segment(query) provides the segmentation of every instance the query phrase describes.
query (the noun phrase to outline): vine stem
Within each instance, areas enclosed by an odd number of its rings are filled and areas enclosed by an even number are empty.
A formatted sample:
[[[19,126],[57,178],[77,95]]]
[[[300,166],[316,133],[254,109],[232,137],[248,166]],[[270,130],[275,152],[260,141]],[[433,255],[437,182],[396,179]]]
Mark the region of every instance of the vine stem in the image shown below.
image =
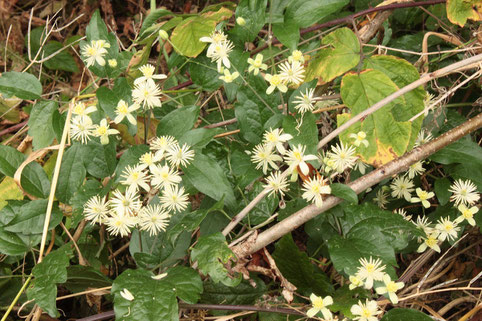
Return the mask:
[[[385,179],[405,170],[412,164],[427,157],[453,142],[474,131],[482,127],[482,112],[459,126],[447,132],[435,139],[423,145],[418,147],[401,157],[394,160],[347,185],[351,188],[358,194]],[[343,200],[334,196],[330,196],[323,201],[322,207],[317,207],[313,204],[302,209],[258,235],[256,240],[243,243],[232,249],[239,259],[259,250],[297,228],[309,220],[324,212],[342,202]]]
[[[472,65],[475,63],[482,61],[482,54],[478,55],[474,56],[447,66],[431,73],[425,74],[418,80],[404,87],[373,105],[361,113],[356,115],[348,121],[321,140],[318,144],[318,150],[349,127],[358,121],[369,115],[406,93],[429,81],[449,74]],[[256,196],[243,210],[233,217],[231,221],[222,232],[225,237],[266,195],[267,189],[264,189],[261,193]],[[286,176],[286,171],[282,174]]]

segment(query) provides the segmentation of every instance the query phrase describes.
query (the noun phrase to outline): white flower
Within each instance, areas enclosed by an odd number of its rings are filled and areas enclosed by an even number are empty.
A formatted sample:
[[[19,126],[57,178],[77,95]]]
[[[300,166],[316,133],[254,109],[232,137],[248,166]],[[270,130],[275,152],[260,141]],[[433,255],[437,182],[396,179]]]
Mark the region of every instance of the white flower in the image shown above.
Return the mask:
[[[376,292],[379,294],[388,294],[388,296],[390,300],[393,304],[397,304],[398,302],[398,297],[396,294],[397,291],[404,287],[404,283],[402,282],[398,282],[392,281],[390,275],[386,274],[383,277],[383,281],[385,285],[386,286],[378,287],[376,288]]]
[[[280,154],[285,154],[286,150],[282,144],[286,142],[293,138],[292,135],[288,134],[283,134],[283,129],[279,129],[279,128],[274,129],[270,128],[270,130],[265,132],[263,136],[264,140],[264,141],[269,148],[271,148],[276,147],[276,148]]]
[[[324,185],[323,179],[319,177],[315,177],[308,180],[304,182],[303,186],[302,191],[304,191],[302,198],[308,201],[313,201],[317,207],[321,207],[323,203],[322,194],[331,194],[331,189],[329,185]]]
[[[139,166],[127,166],[122,172],[121,176],[124,180],[119,181],[124,185],[128,185],[128,189],[132,189],[137,192],[140,186],[141,187],[148,192],[151,188],[147,182],[149,177],[145,171]]]
[[[367,321],[378,321],[378,319],[377,315],[381,313],[382,312],[378,310],[378,306],[376,301],[366,299],[365,304],[358,300],[358,304],[351,307],[350,312],[354,315],[358,315],[352,320]]]
[[[288,60],[291,64],[293,61],[300,62],[302,64],[303,64],[305,60],[302,52],[298,50],[294,50],[291,55],[288,58]]]
[[[360,131],[356,134],[353,133],[349,135],[349,137],[355,139],[353,143],[354,145],[358,147],[362,144],[366,147],[368,147],[369,143],[367,139],[366,141],[366,134],[364,131]]]
[[[85,219],[92,222],[92,224],[98,223],[102,223],[107,217],[109,210],[108,203],[105,199],[98,196],[92,196],[84,205],[84,213]]]
[[[376,196],[377,197],[373,198],[373,201],[376,202],[378,207],[382,209],[384,209],[387,207],[384,205],[388,204],[388,195],[385,191],[383,187],[377,191]]]
[[[107,54],[106,48],[110,47],[110,44],[106,43],[102,40],[92,40],[90,44],[84,45],[81,49],[81,54],[84,58],[87,67],[94,65],[96,61],[100,66],[104,66],[106,62],[103,57]]]
[[[161,79],[166,79],[167,77],[166,75],[162,74],[154,74],[155,70],[154,66],[150,64],[146,64],[142,66],[139,69],[143,75],[134,81],[134,85],[137,85],[143,82],[149,82],[152,87],[156,86],[155,85],[154,79],[160,80]]]
[[[267,178],[266,179],[267,184],[263,187],[267,188],[267,192],[270,196],[275,194],[278,193],[282,196],[284,196],[284,192],[288,190],[288,184],[286,179],[287,178],[282,176],[281,172],[277,171],[271,173],[269,177]]]
[[[270,86],[266,89],[266,94],[270,94],[277,88],[280,92],[285,93],[288,89],[286,85],[279,74],[272,75],[270,74],[266,74],[264,79],[270,83]]]
[[[254,149],[251,157],[251,161],[256,164],[256,169],[262,168],[264,174],[266,174],[268,169],[268,165],[275,169],[279,169],[275,162],[282,161],[282,157],[274,153],[272,148],[264,144],[258,144]]]
[[[305,71],[303,66],[300,62],[296,61],[291,62],[293,63],[285,62],[279,65],[280,71],[279,75],[282,81],[289,83],[298,84],[302,83],[305,77],[304,73]]]
[[[139,108],[140,106],[136,104],[129,106],[128,105],[124,100],[120,100],[117,105],[115,112],[117,116],[115,117],[114,121],[117,125],[119,123],[126,117],[128,120],[132,125],[136,125],[137,124],[137,120],[136,119],[131,113]]]
[[[91,113],[96,111],[97,110],[96,106],[92,106],[86,107],[84,103],[82,102],[77,102],[74,106],[72,112],[74,114],[80,116],[86,116]]]
[[[99,125],[94,125],[93,135],[97,137],[100,137],[100,140],[101,144],[105,145],[109,143],[109,139],[108,137],[109,135],[118,134],[119,132],[118,130],[114,129],[110,129],[107,121],[104,117],[104,119],[102,119]]]
[[[156,152],[156,157],[160,160],[163,158],[166,151],[175,144],[177,144],[174,137],[172,136],[159,136],[161,137],[156,137],[151,141],[150,145],[150,149]]]
[[[450,198],[451,201],[455,202],[456,207],[460,204],[468,205],[472,205],[479,200],[480,196],[474,183],[469,180],[462,181],[464,180],[459,179],[452,184],[449,190],[453,194]]]
[[[151,152],[146,152],[148,153],[144,153],[139,159],[140,164],[139,162],[138,168],[143,169],[141,170],[148,168],[152,171],[152,169],[155,167],[155,163],[159,161],[158,157],[154,154]]]
[[[155,204],[157,205],[150,205],[143,207],[139,213],[139,220],[138,224],[141,230],[147,230],[150,236],[155,235],[162,231],[165,231],[168,225],[170,216],[169,212],[163,210],[162,206]]]
[[[80,141],[84,144],[90,140],[90,136],[93,135],[94,126],[90,117],[88,116],[77,116],[72,119],[70,129],[70,134],[71,138],[75,140]]]
[[[136,191],[131,189],[127,189],[124,196],[118,189],[113,192],[113,196],[110,200],[110,204],[113,211],[118,215],[115,216],[133,216],[137,214],[141,207],[141,201],[139,200],[139,196]]]
[[[331,151],[327,152],[327,157],[333,161],[335,168],[338,173],[342,173],[345,170],[353,167],[358,158],[355,155],[356,151],[354,147],[350,146],[340,143],[339,145],[337,144],[331,147]]]
[[[303,145],[299,144],[291,149],[291,150],[286,152],[285,157],[284,156],[285,161],[289,166],[289,172],[292,173],[296,170],[298,166],[304,176],[309,174],[309,168],[305,161],[313,160],[317,160],[317,157],[314,155],[308,154],[310,155],[304,155],[306,148],[307,147]]]
[[[422,204],[425,208],[429,208],[431,205],[428,199],[432,198],[435,194],[433,192],[429,192],[425,191],[420,188],[416,188],[416,193],[418,197],[412,197],[410,201],[412,203],[414,203],[421,202]]]
[[[261,70],[265,70],[268,68],[267,64],[264,64],[263,61],[263,55],[261,54],[257,54],[254,60],[252,58],[248,58],[248,60],[247,61],[250,66],[248,68],[248,72],[253,72],[254,75],[258,75],[259,71]]]
[[[170,211],[174,211],[175,212],[184,210],[188,204],[188,196],[184,192],[184,187],[178,188],[180,187],[176,185],[172,186],[171,185],[167,185],[163,192],[163,194],[160,199],[162,205]]]
[[[407,202],[410,202],[411,198],[411,193],[414,189],[414,185],[412,181],[408,178],[404,176],[398,176],[391,182],[393,183],[389,186],[392,190],[392,194],[391,192],[392,197],[395,197],[400,198],[404,197]]]
[[[125,299],[129,301],[130,301],[134,300],[134,296],[132,294],[128,289],[124,288],[121,292],[120,290],[120,295]]]
[[[460,204],[458,207],[459,211],[463,214],[457,218],[456,221],[458,223],[466,219],[471,226],[475,226],[476,223],[473,217],[478,211],[479,209],[475,206],[469,208],[463,204]]]
[[[213,31],[210,37],[201,37],[199,40],[202,42],[206,42],[214,44],[217,44],[227,40],[227,36],[221,31]]]
[[[305,93],[295,97],[296,100],[293,100],[293,103],[296,104],[295,109],[302,114],[303,114],[308,111],[312,112],[314,110],[315,106],[315,102],[317,97],[314,97],[314,93],[315,89],[311,88],[312,89],[306,89]]]
[[[134,86],[136,87],[132,91],[132,96],[135,104],[142,105],[144,109],[151,109],[155,107],[161,107],[162,105],[160,98],[160,96],[162,93],[158,86],[150,82],[141,82]]]
[[[235,71],[235,72],[231,74],[231,73],[228,69],[224,69],[223,75],[218,78],[220,79],[227,83],[231,83],[234,80],[239,77],[239,72]]]
[[[349,289],[352,290],[363,285],[363,280],[361,280],[358,276],[354,275],[355,276],[349,276],[349,281],[352,283],[349,285]]]
[[[417,217],[417,220],[415,224],[417,228],[423,230],[425,234],[429,235],[430,234],[432,233],[433,229],[433,228],[429,226],[432,224],[428,219],[427,217],[423,216],[423,217],[421,216]]]
[[[217,63],[217,71],[220,72],[223,64],[228,70],[231,66],[229,59],[229,53],[233,50],[234,46],[232,42],[228,40],[224,40],[218,43],[212,43],[209,47],[207,52],[207,56],[212,61]]]
[[[422,129],[417,136],[416,143],[415,141],[414,147],[416,147],[425,144],[431,140],[434,138],[430,132],[426,135],[425,136],[425,131],[426,130]]]
[[[364,281],[365,287],[367,289],[371,289],[373,286],[373,280],[380,281],[383,279],[384,271],[386,267],[385,265],[381,265],[382,261],[379,259],[373,260],[371,256],[370,256],[369,260],[362,258],[359,261],[362,267],[358,267],[358,270],[356,274],[357,277]]]
[[[411,221],[412,215],[408,215],[406,211],[404,210],[406,209],[399,208],[401,209],[396,209],[394,212],[394,213],[402,216],[405,220],[410,221]]]
[[[331,296],[327,296],[324,298],[317,296],[316,295],[312,293],[310,296],[310,300],[312,304],[313,307],[308,310],[306,314],[310,318],[314,316],[319,312],[323,313],[323,318],[326,320],[332,320],[333,316],[331,312],[331,311],[326,307],[333,304],[333,300]]]
[[[164,189],[168,186],[175,185],[180,183],[182,179],[177,170],[173,169],[166,165],[160,166],[155,165],[151,168],[152,178],[151,183],[154,187],[158,188],[162,188]]]
[[[174,166],[179,167],[180,165],[185,166],[187,166],[190,162],[190,161],[194,159],[194,151],[190,150],[190,147],[186,143],[181,147],[178,143],[174,143],[176,144],[172,144],[166,151],[167,155],[166,157],[169,162],[170,162],[171,166]]]
[[[408,173],[408,177],[412,180],[415,176],[420,174],[424,172],[425,170],[423,167],[422,161],[419,161],[409,166]]]
[[[363,175],[365,174],[366,170],[367,167],[368,169],[368,165],[365,164],[361,159],[362,158],[357,158],[357,160],[353,168],[356,170],[357,170]]]
[[[439,233],[438,238],[442,243],[446,239],[450,240],[455,239],[457,238],[457,234],[460,229],[457,225],[457,221],[451,221],[448,217],[439,219],[435,228]]]
[[[135,226],[137,222],[137,218],[125,215],[123,215],[116,213],[112,216],[107,218],[105,222],[106,226],[107,226],[107,230],[111,235],[115,236],[119,235],[122,237],[126,236],[130,233],[131,229]]]
[[[438,244],[438,233],[433,233],[428,235],[426,236],[428,237],[424,238],[424,242],[423,242],[416,251],[420,253],[423,252],[428,248],[430,248],[436,251],[436,252],[440,252],[441,250]]]

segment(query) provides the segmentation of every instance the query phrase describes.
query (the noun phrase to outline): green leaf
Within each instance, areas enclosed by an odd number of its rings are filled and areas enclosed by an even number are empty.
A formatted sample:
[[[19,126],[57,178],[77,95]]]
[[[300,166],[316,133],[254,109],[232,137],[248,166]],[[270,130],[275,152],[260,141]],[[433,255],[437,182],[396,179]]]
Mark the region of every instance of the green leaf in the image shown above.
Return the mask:
[[[35,300],[35,302],[40,308],[48,313],[52,317],[57,317],[60,315],[57,310],[56,305],[57,287],[56,283],[64,283],[67,279],[67,269],[73,251],[70,245],[65,245],[60,248],[50,253],[44,258],[42,262],[38,264],[33,268],[32,273],[35,278],[31,287],[27,291],[27,295],[30,300]]]
[[[317,154],[318,134],[318,129],[316,124],[317,116],[311,113],[306,113],[303,117],[303,121],[301,126],[297,130],[297,120],[292,116],[288,116],[284,118],[283,123],[283,128],[285,132],[292,135],[293,137],[289,142],[290,147],[296,146],[299,144],[306,146],[305,154]]]
[[[221,283],[216,283],[209,279],[204,282],[204,291],[201,300],[202,303],[220,304],[230,304],[235,305],[250,304],[254,304],[256,300],[265,294],[267,287],[261,279],[253,275],[254,276],[250,276],[250,281],[255,281],[255,286],[251,285],[248,281],[244,280],[236,286],[227,286]]]
[[[241,280],[241,275],[235,276],[230,275],[224,264],[229,264],[231,260],[236,258],[234,254],[227,245],[226,239],[222,233],[218,232],[218,233],[200,237],[197,243],[192,250],[191,255],[191,260],[198,263],[199,270],[203,273],[210,276],[214,282],[220,282],[228,286],[237,286]]]
[[[56,54],[54,57],[53,57],[44,62],[44,66],[49,69],[54,70],[61,70],[69,72],[75,73],[79,72],[76,62],[72,56],[66,49]],[[64,45],[57,41],[49,41],[44,47],[42,53],[44,57],[48,57],[64,47]]]
[[[191,130],[190,130],[183,134],[178,140],[179,144],[183,145],[185,143],[192,147],[194,149],[202,149],[213,139],[215,135],[220,133],[222,130],[218,128],[206,129],[208,128],[196,128]]]
[[[216,21],[198,16],[188,18],[175,27],[171,35],[171,41],[176,51],[180,54],[189,57],[195,57],[201,53],[207,44],[198,40],[202,37],[209,36],[214,30],[216,25]]]
[[[84,166],[84,158],[89,152],[89,146],[78,144],[73,144],[65,153],[63,157],[60,169],[58,183],[56,191],[56,195],[59,200],[64,203],[69,203],[72,197],[82,185],[86,175],[86,170]]]
[[[257,144],[261,142],[262,136],[264,131],[259,109],[258,105],[252,101],[248,99],[241,102],[237,102],[235,105],[235,114],[238,121],[240,131],[240,135],[248,142],[253,144]]]
[[[461,26],[459,27],[463,27],[467,21],[467,19],[478,21],[482,20],[482,6],[478,0],[447,0],[446,8],[447,12],[447,16],[451,23]]]
[[[381,321],[429,321],[433,319],[429,317],[429,316],[417,310],[411,309],[394,308],[389,311],[382,317]]]
[[[273,33],[276,38],[284,45],[293,51],[297,48],[300,36],[299,29],[298,25],[292,20],[287,22],[274,24],[272,26]]]
[[[482,148],[476,143],[471,140],[461,139],[445,147],[429,157],[431,160],[441,164],[447,165],[453,163],[470,164],[482,166]]]
[[[351,318],[354,317],[350,310],[353,305],[357,304],[359,300],[369,298],[367,291],[361,288],[356,288],[350,291],[348,283],[336,290],[333,296],[333,303],[330,307],[331,312],[342,312],[344,316]]]
[[[241,0],[237,6],[235,14],[236,18],[242,18],[245,20],[246,24],[242,26],[238,24],[233,28],[229,31],[230,36],[241,43],[252,42],[257,36],[259,32],[265,24],[265,18],[266,12],[267,0]]]
[[[350,141],[349,135],[361,131],[365,131],[369,144],[368,148],[362,145],[356,149],[365,162],[378,167],[402,155],[407,150],[412,132],[412,126],[410,121],[396,121],[393,110],[399,108],[406,108],[406,102],[404,98],[400,97],[364,119],[362,123],[358,122],[352,126],[341,135],[341,139],[345,142]],[[341,85],[341,94],[344,104],[351,109],[352,114],[342,114],[337,117],[339,127],[353,115],[358,114],[399,89],[393,81],[385,74],[377,70],[366,70],[358,74],[351,73],[344,76]]]
[[[278,207],[279,203],[279,199],[277,195],[272,196],[268,196],[263,198],[249,213],[243,220],[243,222],[247,222],[250,226],[254,226],[262,223],[269,219],[274,212]],[[258,181],[253,184],[253,188],[249,192],[246,199],[250,200],[254,199],[256,196],[262,192],[264,188],[261,182]]]
[[[164,320],[169,321],[178,321],[178,307],[175,292],[173,291],[174,285],[164,279],[156,280],[152,279],[153,274],[151,272],[141,269],[134,270],[128,269],[116,278],[112,286],[111,292],[114,294],[114,308],[116,319],[120,320],[133,321],[143,320],[150,321]],[[121,296],[120,292],[126,289],[135,297],[132,301],[127,300]]]
[[[112,285],[112,281],[103,274],[92,267],[88,266],[75,265],[67,266],[67,281],[63,284],[67,289],[73,293],[84,291],[90,288],[97,288],[106,287]]]
[[[358,203],[358,197],[355,191],[347,185],[339,183],[335,183],[330,185],[331,189],[331,194],[346,200],[351,203],[356,204]]]
[[[200,110],[198,106],[185,106],[174,110],[162,118],[158,124],[156,132],[158,136],[167,135],[173,136],[178,139],[187,132],[192,129],[198,117]]]
[[[114,140],[110,140],[108,145],[103,145],[97,142],[93,141],[89,142],[88,146],[89,148],[89,155],[93,155],[85,159],[84,165],[88,173],[93,176],[97,178],[104,178],[110,176],[114,173],[117,164],[116,155],[116,144]]]
[[[297,23],[300,28],[308,27],[316,23],[326,17],[338,11],[348,4],[349,0],[295,0],[290,2],[286,10],[285,17],[285,22],[292,20]]]
[[[109,33],[106,25],[102,19],[100,15],[100,12],[98,8],[93,14],[89,23],[87,27],[86,28],[86,35],[89,42],[92,40],[107,40],[108,33]]]
[[[19,108],[15,108],[16,105],[21,102],[21,99],[15,98],[10,98],[6,99],[2,97],[0,97],[0,113],[4,118],[5,119],[13,123],[18,123],[21,121]]]
[[[444,177],[445,178],[440,178],[435,180],[434,186],[434,190],[436,195],[439,202],[442,206],[448,203],[449,199],[450,199],[451,193],[449,190],[451,183],[449,179]]]
[[[21,184],[26,192],[36,197],[43,198],[49,196],[50,186],[50,182],[45,172],[37,162],[31,162],[23,169],[21,177]],[[18,167],[22,164],[26,157],[26,156],[15,149],[9,146],[0,145],[0,172],[6,176],[13,177]]]
[[[324,296],[333,293],[334,289],[326,275],[322,271],[315,268],[306,253],[300,251],[294,242],[291,234],[286,234],[276,243],[273,257],[282,275],[286,278],[298,288],[298,291],[300,291],[306,295],[313,293]]]
[[[329,45],[331,48],[325,48],[320,50],[318,57],[309,64],[306,74],[306,80],[311,80],[317,77],[321,77],[324,82],[328,82],[350,70],[358,64],[360,59],[360,47],[359,42],[354,32],[345,27],[336,30],[323,38],[322,45]]]
[[[112,90],[104,86],[99,88],[96,92],[96,96],[100,107],[109,118],[113,119],[117,116],[115,112],[118,102],[122,99],[127,102],[131,102],[131,89],[126,78],[118,78],[115,82]]]
[[[187,303],[193,304],[199,301],[201,294],[203,291],[203,284],[201,279],[198,273],[194,270],[188,267],[182,266],[178,266],[172,268],[168,270],[167,275],[162,281],[171,283],[175,290],[176,296],[182,300]]]
[[[190,165],[183,169],[185,176],[182,178],[197,189],[197,190],[218,201],[224,198],[226,205],[233,208],[237,206],[233,190],[228,180],[224,171],[217,162],[209,157],[197,152],[194,159]]]
[[[40,149],[49,146],[52,142],[55,137],[55,135],[52,124],[53,114],[58,108],[58,104],[54,101],[46,101],[37,103],[33,106],[28,123],[29,128],[28,133],[33,139],[33,145],[34,149]]]
[[[43,230],[43,225],[44,223],[48,200],[33,200],[23,205],[15,211],[15,215],[11,221],[2,228],[6,231],[28,235],[37,234],[41,234]],[[56,227],[60,222],[62,220],[63,214],[57,206],[53,206],[49,226],[49,230]]]
[[[400,88],[404,87],[419,79],[420,76],[417,69],[409,62],[403,59],[394,56],[386,55],[376,55],[364,60],[364,67],[381,71],[386,75]],[[422,85],[412,90],[402,96],[407,103],[401,108],[392,109],[393,115],[396,121],[407,121],[424,109],[424,100],[426,96],[426,93]],[[408,145],[408,148],[411,148],[415,142],[422,125],[423,117],[419,117],[412,122],[412,129]]]
[[[146,17],[143,22],[141,29],[139,33],[142,37],[144,33],[146,30],[154,25],[158,19],[167,15],[174,15],[171,11],[163,9],[157,9],[152,11],[146,16]]]
[[[22,255],[30,249],[16,233],[5,231],[3,227],[0,227],[0,253],[7,255],[11,255],[13,256],[18,255]]]
[[[78,190],[71,199],[71,204],[74,210],[74,213],[82,213],[84,204],[93,196],[101,194],[103,186],[98,180],[88,179]]]
[[[203,89],[207,91],[213,91],[219,88],[224,82],[218,77],[220,76],[216,69],[216,65],[206,56],[202,55],[192,60],[189,66],[189,72],[191,76],[193,83],[199,86]]]
[[[42,86],[40,82],[36,77],[31,74],[12,71],[13,72],[5,72],[1,74],[0,81],[0,94],[2,94],[7,98],[15,96],[21,99],[31,99],[29,100],[39,99],[42,93]]]
[[[121,178],[120,177],[122,173],[127,166],[133,166],[139,162],[139,158],[145,153],[149,152],[149,146],[145,145],[135,145],[131,147],[125,152],[124,152],[119,161],[115,170],[116,176],[116,182],[119,182]]]

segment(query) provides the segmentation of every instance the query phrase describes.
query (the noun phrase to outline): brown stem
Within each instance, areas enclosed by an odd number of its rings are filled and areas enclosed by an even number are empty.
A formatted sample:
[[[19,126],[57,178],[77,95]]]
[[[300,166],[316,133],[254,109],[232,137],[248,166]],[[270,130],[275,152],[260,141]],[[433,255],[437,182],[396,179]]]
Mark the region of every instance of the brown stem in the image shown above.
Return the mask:
[[[383,180],[407,169],[412,164],[418,161],[426,158],[430,155],[468,134],[482,127],[482,113],[481,113],[457,127],[449,131],[424,145],[418,147],[403,156],[392,161],[349,184],[350,187],[358,194]],[[232,249],[239,258],[253,253],[259,250],[297,228],[309,220],[324,212],[342,202],[342,199],[334,196],[329,196],[323,203],[321,207],[310,205],[302,209],[258,235],[257,239],[253,242],[241,244]]]
[[[28,120],[26,120],[22,122],[5,129],[1,131],[0,132],[0,137],[1,137],[7,134],[17,130],[21,128],[27,124],[28,122]]]

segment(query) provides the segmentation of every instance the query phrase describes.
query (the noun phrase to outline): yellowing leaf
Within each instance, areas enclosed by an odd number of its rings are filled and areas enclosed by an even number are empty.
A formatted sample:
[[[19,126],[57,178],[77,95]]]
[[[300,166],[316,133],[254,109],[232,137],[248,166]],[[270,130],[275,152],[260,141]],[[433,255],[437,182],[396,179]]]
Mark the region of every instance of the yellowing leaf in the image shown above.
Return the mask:
[[[0,209],[4,207],[7,203],[6,201],[9,200],[22,200],[23,198],[23,194],[15,182],[13,178],[6,176],[0,184]]]
[[[227,8],[223,7],[216,11],[211,11],[203,12],[201,15],[202,17],[213,20],[217,22],[229,19],[233,15],[233,11]]]
[[[171,38],[175,50],[182,55],[189,57],[195,57],[201,53],[207,44],[200,41],[200,37],[209,36],[214,30],[216,25],[216,21],[211,19],[207,19],[203,17],[192,17],[185,20],[176,27],[172,33]]]
[[[363,121],[359,122],[352,126],[342,134],[340,138],[343,142],[348,143],[352,142],[348,135],[360,131],[364,131],[367,135],[366,139],[370,142],[368,147],[361,145],[357,149],[360,155],[365,162],[377,167],[382,165],[403,154],[407,150],[409,143],[412,129],[410,121],[397,121],[394,115],[394,110],[401,108],[406,108],[406,101],[404,97],[400,97],[376,112],[366,117]],[[353,115],[360,113],[379,101],[398,90],[399,88],[389,77],[380,71],[376,70],[366,70],[359,74],[350,73],[343,77],[341,85],[341,96],[345,105],[350,108]],[[352,115],[346,114],[338,117],[338,126],[347,121]]]
[[[321,77],[324,82],[330,81],[348,71],[357,65],[360,59],[359,52],[360,52],[360,48],[358,40],[355,34],[349,28],[339,28],[322,39],[322,45],[330,45],[330,47],[320,50],[319,56],[315,60],[311,61],[307,69],[306,81],[310,81],[316,77]]]
[[[478,0],[447,0],[446,8],[447,12],[447,16],[449,20],[453,23],[463,27],[468,19],[476,21],[482,21],[482,3]]]

